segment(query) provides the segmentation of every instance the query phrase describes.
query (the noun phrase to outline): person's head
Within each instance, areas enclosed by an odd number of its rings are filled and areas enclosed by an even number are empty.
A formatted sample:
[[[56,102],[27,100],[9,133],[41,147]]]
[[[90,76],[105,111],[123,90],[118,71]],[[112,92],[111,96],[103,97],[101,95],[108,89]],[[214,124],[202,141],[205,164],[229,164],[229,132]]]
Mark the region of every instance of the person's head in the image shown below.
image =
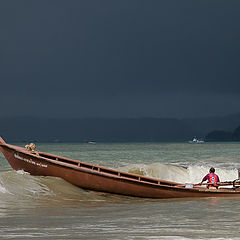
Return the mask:
[[[215,171],[215,170],[212,166],[209,171],[210,173],[214,173]]]

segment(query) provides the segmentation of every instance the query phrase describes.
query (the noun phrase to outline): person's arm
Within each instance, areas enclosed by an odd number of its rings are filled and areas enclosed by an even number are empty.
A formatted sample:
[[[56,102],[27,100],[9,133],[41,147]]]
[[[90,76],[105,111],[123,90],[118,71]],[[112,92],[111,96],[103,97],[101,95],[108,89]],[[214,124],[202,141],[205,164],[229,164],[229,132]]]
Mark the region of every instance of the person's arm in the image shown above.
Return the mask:
[[[208,180],[208,178],[209,174],[207,174],[202,180],[200,184],[201,185],[204,181]]]

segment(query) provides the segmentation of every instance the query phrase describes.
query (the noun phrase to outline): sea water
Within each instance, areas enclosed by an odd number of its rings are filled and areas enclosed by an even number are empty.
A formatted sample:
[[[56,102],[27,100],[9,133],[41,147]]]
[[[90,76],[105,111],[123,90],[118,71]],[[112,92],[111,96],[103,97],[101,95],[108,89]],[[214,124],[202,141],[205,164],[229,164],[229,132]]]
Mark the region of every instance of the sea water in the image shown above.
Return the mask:
[[[1,154],[0,159],[0,239],[132,239],[239,239],[240,225],[239,221],[240,205],[240,198],[209,198],[187,199],[169,199],[159,200],[136,198],[83,190],[70,184],[59,178],[34,176],[22,171],[13,171]],[[36,145],[39,150],[74,159],[115,169],[182,183],[199,183],[203,176],[208,173],[210,167],[215,167],[217,173],[222,181],[238,179],[238,168],[240,168],[240,143],[209,143],[199,144],[177,143],[110,143],[82,144],[56,143],[52,144],[40,143]]]

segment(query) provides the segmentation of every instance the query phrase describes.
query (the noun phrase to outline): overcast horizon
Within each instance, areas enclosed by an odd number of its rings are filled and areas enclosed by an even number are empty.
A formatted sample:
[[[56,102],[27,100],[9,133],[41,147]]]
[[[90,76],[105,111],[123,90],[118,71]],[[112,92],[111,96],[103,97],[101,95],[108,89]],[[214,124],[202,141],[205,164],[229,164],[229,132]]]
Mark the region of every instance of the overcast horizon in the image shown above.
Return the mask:
[[[225,115],[239,113],[240,91],[240,70],[239,65],[240,43],[240,1],[215,1],[146,1],[140,0],[124,1],[97,0],[85,1],[67,1],[63,0],[43,1],[14,1],[1,1],[0,6],[0,50],[1,106],[0,117],[29,116],[59,118],[139,118],[146,117],[169,118],[195,118]]]

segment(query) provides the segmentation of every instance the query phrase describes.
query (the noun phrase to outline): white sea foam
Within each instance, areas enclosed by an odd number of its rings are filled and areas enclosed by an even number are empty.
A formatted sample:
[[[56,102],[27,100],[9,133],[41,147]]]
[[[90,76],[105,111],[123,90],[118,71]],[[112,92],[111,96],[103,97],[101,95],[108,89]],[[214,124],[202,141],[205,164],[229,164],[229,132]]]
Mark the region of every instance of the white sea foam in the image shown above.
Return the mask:
[[[8,191],[4,186],[4,185],[0,179],[0,193],[8,193]]]
[[[25,170],[20,170],[16,171],[18,174],[23,175],[31,175],[29,173],[24,171]]]
[[[143,164],[135,164],[126,166],[123,170],[133,173],[151,177],[158,178],[164,180],[172,181],[182,183],[199,183],[202,179],[209,171],[210,166],[202,165],[190,165],[186,168],[174,165],[168,164],[156,163],[147,165]],[[216,172],[219,176],[221,181],[230,181],[234,180],[238,178],[238,169],[232,169],[216,168]]]

